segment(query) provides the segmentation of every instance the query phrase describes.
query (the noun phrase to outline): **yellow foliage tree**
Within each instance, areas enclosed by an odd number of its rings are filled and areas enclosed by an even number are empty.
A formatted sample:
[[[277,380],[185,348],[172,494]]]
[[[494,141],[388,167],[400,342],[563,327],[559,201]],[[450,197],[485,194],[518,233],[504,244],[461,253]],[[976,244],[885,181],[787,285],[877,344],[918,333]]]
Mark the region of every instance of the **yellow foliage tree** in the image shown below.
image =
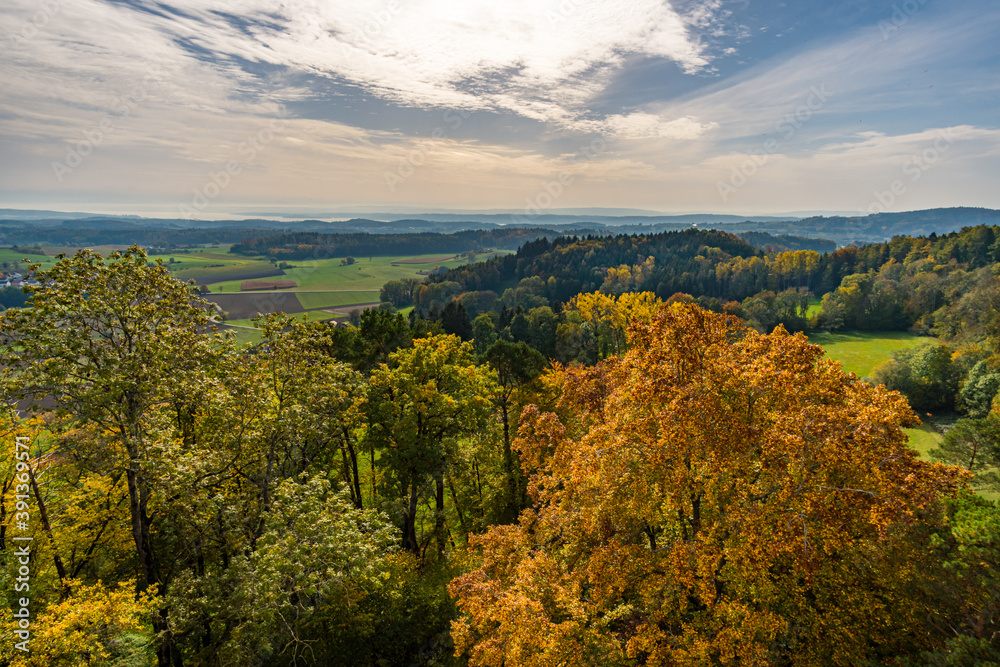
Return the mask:
[[[468,652],[472,665],[852,665],[921,643],[919,614],[905,590],[912,584],[915,555],[903,529],[924,506],[962,486],[963,474],[953,468],[919,461],[900,428],[918,422],[901,395],[849,378],[801,335],[755,333],[735,318],[709,313],[691,304],[678,303],[660,310],[649,323],[632,323],[629,352],[588,369],[572,368],[553,372],[562,393],[559,415],[526,409],[517,445],[527,469],[538,471],[529,484],[536,508],[523,512],[518,525],[495,527],[477,541],[484,556],[480,568],[453,581],[450,590],[464,616],[452,626],[458,652]]]
[[[632,322],[641,320],[648,321],[663,303],[653,292],[629,292],[616,297],[597,292],[577,295],[570,300],[569,307],[578,311],[584,321],[590,324],[603,344],[613,353],[619,353],[624,351],[627,341],[626,331]]]
[[[47,608],[31,620],[31,636],[27,652],[16,649],[13,641],[4,641],[0,646],[0,661],[13,667],[77,667],[108,664],[109,660],[146,655],[146,664],[153,658],[148,639],[148,624],[149,616],[156,607],[156,599],[145,594],[135,597],[135,580],[124,582],[112,589],[100,583],[90,586],[80,586],[78,582],[70,582],[73,595]],[[14,635],[16,621],[8,610],[0,623],[0,634],[6,638]]]

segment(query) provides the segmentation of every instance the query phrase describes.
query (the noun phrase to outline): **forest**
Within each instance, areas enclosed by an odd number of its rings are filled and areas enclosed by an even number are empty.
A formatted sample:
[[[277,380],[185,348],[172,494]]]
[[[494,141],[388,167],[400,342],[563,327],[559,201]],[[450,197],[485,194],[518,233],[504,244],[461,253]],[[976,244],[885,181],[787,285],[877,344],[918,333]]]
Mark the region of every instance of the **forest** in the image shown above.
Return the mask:
[[[334,234],[315,232],[291,232],[244,240],[231,246],[230,252],[237,254],[268,257],[277,260],[321,259],[352,256],[390,256],[412,254],[480,252],[495,248],[516,249],[527,241],[557,234],[549,230],[513,227],[508,229],[462,231],[449,234],[423,232],[407,234],[393,233],[378,234],[366,233]]]
[[[105,257],[85,249],[38,273],[27,306],[0,313],[1,388],[7,408],[0,466],[0,665],[578,665],[986,665],[1000,662],[1000,510],[982,494],[1000,488],[1000,228],[984,226],[831,251],[761,249],[730,233],[695,229],[651,235],[538,238],[509,255],[382,287],[380,307],[360,312],[353,327],[275,315],[259,318],[263,343],[239,346],[197,292],[137,247]],[[847,375],[798,331],[911,330],[936,336],[936,343],[891,358],[868,378]],[[902,431],[931,411],[953,411],[960,417],[930,461],[918,457]],[[287,236],[243,245],[254,254],[327,242]],[[31,544],[27,574],[18,565],[25,544]]]

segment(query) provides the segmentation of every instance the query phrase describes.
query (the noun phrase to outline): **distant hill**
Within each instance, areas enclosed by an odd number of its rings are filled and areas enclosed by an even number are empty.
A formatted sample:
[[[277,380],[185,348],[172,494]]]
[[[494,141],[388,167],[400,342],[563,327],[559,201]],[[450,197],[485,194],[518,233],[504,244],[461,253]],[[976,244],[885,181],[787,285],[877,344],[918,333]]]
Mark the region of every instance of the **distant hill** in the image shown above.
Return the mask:
[[[933,234],[945,234],[958,231],[965,227],[1000,224],[1000,211],[982,208],[945,208],[897,213],[883,213],[860,217],[812,217],[790,223],[770,222],[753,223],[745,222],[726,227],[727,230],[739,233],[755,231],[773,234],[787,234],[807,237],[832,239],[843,245],[854,243],[877,243],[888,240],[896,236],[921,236]]]
[[[664,216],[541,215],[528,217],[497,213],[469,215],[439,213],[422,216],[393,215],[391,220],[360,218],[343,221],[250,219],[235,221],[212,221],[142,218],[135,216],[97,216],[86,213],[0,209],[0,245],[126,245],[130,244],[166,246],[211,243],[233,244],[278,233],[361,234],[453,234],[475,230],[496,230],[515,227],[552,230],[554,235],[584,235],[646,234],[692,228],[724,230],[735,234],[758,233],[834,241],[838,245],[879,243],[900,235],[914,236],[949,233],[970,226],[1000,224],[1000,211],[981,208],[943,208],[920,211],[878,214],[861,217],[839,216],[818,216],[801,219],[762,216],[753,218],[728,215],[702,214]]]
[[[10,209],[0,208],[0,220],[41,220],[58,221],[102,217],[92,213],[72,212],[64,212],[45,210]],[[140,216],[127,215],[122,216],[105,216],[125,219],[128,218],[137,218]]]

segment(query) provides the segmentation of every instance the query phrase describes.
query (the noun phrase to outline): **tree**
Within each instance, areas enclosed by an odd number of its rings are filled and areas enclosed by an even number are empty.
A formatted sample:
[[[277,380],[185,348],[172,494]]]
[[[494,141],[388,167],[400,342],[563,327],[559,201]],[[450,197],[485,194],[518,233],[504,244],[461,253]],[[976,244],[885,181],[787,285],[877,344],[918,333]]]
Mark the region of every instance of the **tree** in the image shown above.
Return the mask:
[[[569,307],[578,311],[584,322],[591,324],[596,332],[604,355],[624,352],[627,345],[627,328],[633,322],[640,320],[648,320],[662,303],[652,292],[642,293],[627,293],[615,298],[599,293],[580,294],[570,301]]]
[[[453,334],[465,341],[473,340],[473,328],[465,306],[457,300],[453,300],[446,305],[441,316],[441,324],[445,334]]]
[[[902,667],[963,667],[967,665],[994,665],[1000,663],[1000,508],[982,497],[967,492],[945,502],[940,519],[933,521],[933,531],[926,541],[929,553],[922,563],[919,595],[925,596],[924,608],[929,632],[945,638],[942,646],[923,652],[913,660],[901,661]]]
[[[958,401],[959,405],[967,411],[969,417],[980,419],[986,417],[991,411],[993,399],[1000,391],[1000,358],[991,357],[975,364],[970,371],[959,392]]]
[[[409,278],[400,280],[390,281],[386,282],[382,287],[380,291],[380,301],[385,302],[389,302],[398,308],[402,308],[414,304],[414,293],[420,284],[418,280]]]
[[[1000,418],[995,413],[981,419],[960,419],[946,434],[939,448],[931,450],[930,455],[935,460],[962,467],[974,475],[972,483],[973,488],[1000,490],[1000,422]]]
[[[878,384],[884,384],[889,390],[898,391],[907,396],[913,409],[920,411],[949,410],[954,404],[959,382],[952,361],[952,351],[945,345],[931,345],[927,344],[915,349],[895,352],[892,359],[882,363],[873,370],[872,381]]]
[[[904,592],[913,571],[906,558],[919,552],[898,536],[917,511],[958,488],[964,474],[953,468],[919,461],[900,428],[917,422],[902,396],[849,378],[815,346],[782,330],[762,336],[732,317],[710,314],[690,304],[675,304],[630,329],[630,352],[589,369],[556,369],[549,380],[562,386],[562,400],[555,414],[527,408],[516,444],[527,469],[538,470],[528,486],[536,507],[523,512],[518,525],[492,528],[480,541],[483,565],[449,585],[464,616],[453,626],[458,651],[468,652],[472,665],[623,664],[853,664],[911,649],[918,611]]]
[[[28,288],[33,308],[6,310],[0,318],[0,363],[11,371],[4,377],[3,394],[8,400],[53,398],[60,412],[112,435],[118,446],[107,450],[116,457],[106,464],[123,473],[127,481],[129,514],[138,572],[138,591],[161,596],[165,591],[164,571],[152,541],[157,513],[151,512],[152,476],[148,468],[156,458],[157,437],[146,429],[158,408],[176,401],[197,385],[206,368],[214,364],[222,351],[221,341],[205,335],[214,323],[207,303],[196,296],[191,285],[174,280],[160,259],[150,266],[145,252],[134,246],[123,253],[115,251],[106,258],[87,250],[59,260],[50,270],[37,272],[40,285]],[[173,650],[168,639],[157,650],[160,667],[171,664]],[[166,609],[154,619],[157,631],[166,629]]]
[[[475,318],[473,325],[474,346],[477,353],[483,354],[497,339],[497,334],[494,315],[490,313],[480,315]]]
[[[206,576],[196,578],[190,570],[181,574],[171,587],[171,606],[185,611],[171,629],[180,636],[199,633],[202,615],[190,612],[208,607],[213,623],[231,630],[219,633],[213,643],[194,653],[196,664],[300,664],[305,657],[315,664],[343,664],[331,650],[337,646],[341,634],[349,638],[361,634],[367,619],[355,617],[355,608],[367,597],[391,582],[386,582],[395,530],[385,516],[373,511],[355,509],[347,492],[337,493],[322,475],[283,480],[278,486],[262,532],[252,553],[235,555],[229,567],[214,569]]]
[[[113,664],[132,665],[149,664],[150,658],[148,646],[142,636],[149,614],[156,609],[158,601],[145,593],[135,596],[135,581],[123,581],[115,588],[106,587],[101,583],[77,588],[73,594],[37,614],[31,619],[32,633],[29,652],[14,651],[14,641],[5,641],[0,650],[0,663],[14,667],[75,667],[79,665]],[[12,623],[5,628],[5,636],[13,636],[16,623]]]
[[[361,359],[364,365],[368,367],[374,366],[387,361],[390,354],[399,348],[408,346],[410,342],[410,332],[405,318],[402,314],[380,309],[366,309],[360,313],[358,324],[358,334],[365,347]]]
[[[416,524],[420,495],[428,480],[432,480],[435,488],[435,517],[433,534],[440,552],[445,549],[445,477],[458,440],[482,427],[488,414],[489,399],[495,388],[491,372],[475,365],[470,344],[461,342],[456,336],[434,336],[415,340],[413,347],[390,353],[389,362],[372,372],[365,408],[370,426],[369,435],[373,446],[381,447],[380,465],[385,466],[393,477],[405,505],[402,520],[402,544],[412,553],[420,555],[423,547],[417,537]]]
[[[503,428],[505,488],[505,506],[502,511],[502,520],[510,521],[516,517],[521,508],[522,485],[519,478],[520,466],[515,464],[511,435],[511,419],[510,412],[514,404],[514,396],[519,389],[536,378],[543,371],[546,362],[542,354],[522,342],[497,341],[484,353],[484,359],[497,374],[498,388],[492,398],[494,404],[499,410]]]

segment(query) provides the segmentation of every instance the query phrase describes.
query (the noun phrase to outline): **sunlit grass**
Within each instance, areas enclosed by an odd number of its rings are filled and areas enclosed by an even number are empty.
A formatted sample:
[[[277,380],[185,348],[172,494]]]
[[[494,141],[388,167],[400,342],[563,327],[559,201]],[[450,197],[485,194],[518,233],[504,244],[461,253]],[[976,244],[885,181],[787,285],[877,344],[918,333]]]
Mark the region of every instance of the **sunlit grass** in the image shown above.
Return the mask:
[[[892,357],[894,352],[918,347],[924,344],[938,342],[934,338],[918,336],[903,332],[850,332],[846,333],[814,333],[809,336],[809,342],[823,346],[828,358],[841,362],[845,372],[854,372],[860,377],[867,377],[877,365]]]

